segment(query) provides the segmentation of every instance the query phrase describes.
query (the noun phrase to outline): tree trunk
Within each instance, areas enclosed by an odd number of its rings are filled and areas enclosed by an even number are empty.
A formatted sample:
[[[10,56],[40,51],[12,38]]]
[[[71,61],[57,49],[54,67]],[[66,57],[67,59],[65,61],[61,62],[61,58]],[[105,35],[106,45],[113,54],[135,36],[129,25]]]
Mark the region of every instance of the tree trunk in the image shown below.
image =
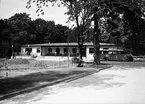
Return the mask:
[[[81,35],[80,24],[79,26],[78,16],[76,14],[75,19],[76,17],[77,30],[78,33],[77,40],[79,52],[79,58],[82,59],[82,48],[83,44],[82,46],[83,42],[82,44],[80,37]]]
[[[97,6],[94,11],[94,32],[93,37],[94,51],[94,63],[95,65],[99,65],[100,63],[100,43],[99,45],[100,33],[98,23],[98,15],[96,14],[97,12]]]
[[[76,21],[78,36],[77,37],[78,48],[79,52],[79,59],[82,60],[82,53],[83,41],[82,41],[80,36],[82,35],[80,26],[79,22],[78,13],[77,7],[75,10],[76,15],[75,13],[75,17]],[[82,61],[80,61],[78,65],[78,67],[81,67],[82,65]],[[74,4],[76,8],[77,6],[77,2],[78,1],[74,0]]]
[[[79,55],[79,58],[82,59],[82,45],[83,47],[82,43],[78,42]]]

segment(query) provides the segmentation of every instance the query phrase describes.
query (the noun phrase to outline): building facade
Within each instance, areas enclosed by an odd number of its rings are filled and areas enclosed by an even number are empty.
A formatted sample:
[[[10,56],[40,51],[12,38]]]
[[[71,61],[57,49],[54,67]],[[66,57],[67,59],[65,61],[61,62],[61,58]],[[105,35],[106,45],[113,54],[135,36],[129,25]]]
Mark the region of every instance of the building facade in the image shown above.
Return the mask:
[[[76,43],[45,43],[43,44],[31,44],[23,45],[21,48],[21,54],[29,55],[44,56],[68,56],[66,55],[73,56],[77,56],[79,51],[78,50],[78,44]],[[123,48],[118,45],[114,44],[106,43],[100,43],[100,54],[117,54],[123,52]],[[85,56],[88,60],[89,59],[93,58],[93,53],[94,49],[93,47],[93,43],[90,42],[84,43],[82,53],[84,58]]]

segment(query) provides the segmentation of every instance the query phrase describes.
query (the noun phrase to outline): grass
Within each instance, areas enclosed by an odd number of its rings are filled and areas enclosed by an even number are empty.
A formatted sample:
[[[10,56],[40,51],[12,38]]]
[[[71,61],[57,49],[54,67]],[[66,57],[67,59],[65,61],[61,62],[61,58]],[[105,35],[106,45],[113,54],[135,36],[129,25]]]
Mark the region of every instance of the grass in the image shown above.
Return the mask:
[[[32,59],[34,60],[30,59],[9,59],[11,60],[1,61],[0,64],[0,78],[2,77],[6,77],[6,73],[8,73],[8,77],[15,77],[15,76],[27,74],[36,72],[40,71],[40,72],[48,70],[51,70],[55,68],[62,68],[67,67],[68,64],[67,63],[69,62],[65,61],[58,62],[54,61],[39,61]]]
[[[0,79],[0,90],[1,88],[0,95],[1,95],[9,93],[16,91],[17,91],[31,87],[38,85],[41,82],[50,82],[60,79],[65,78],[70,76],[79,74],[87,71],[48,71],[44,73],[37,72],[39,73],[34,73],[26,75],[20,76],[14,78]]]

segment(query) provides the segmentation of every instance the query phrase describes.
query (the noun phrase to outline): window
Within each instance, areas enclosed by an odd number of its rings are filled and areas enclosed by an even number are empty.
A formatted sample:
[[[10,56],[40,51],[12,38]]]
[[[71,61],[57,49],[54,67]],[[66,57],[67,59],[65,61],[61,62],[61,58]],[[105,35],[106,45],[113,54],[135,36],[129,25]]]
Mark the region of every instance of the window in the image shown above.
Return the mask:
[[[77,49],[76,48],[72,48],[72,53],[74,53],[72,54],[77,53]]]
[[[103,54],[108,54],[108,51],[104,51]]]
[[[64,48],[64,53],[68,53],[68,48]]]
[[[56,48],[56,54],[59,55],[60,53],[60,49],[58,48]]]
[[[100,51],[100,54],[102,54],[102,51]]]
[[[37,53],[40,53],[40,48],[37,48]]]
[[[30,55],[32,51],[32,48],[26,48],[25,51],[27,54],[28,55]]]
[[[89,53],[94,53],[94,48],[89,48]]]
[[[108,50],[110,48],[103,48],[103,50]]]
[[[52,48],[48,48],[48,53],[52,53]]]

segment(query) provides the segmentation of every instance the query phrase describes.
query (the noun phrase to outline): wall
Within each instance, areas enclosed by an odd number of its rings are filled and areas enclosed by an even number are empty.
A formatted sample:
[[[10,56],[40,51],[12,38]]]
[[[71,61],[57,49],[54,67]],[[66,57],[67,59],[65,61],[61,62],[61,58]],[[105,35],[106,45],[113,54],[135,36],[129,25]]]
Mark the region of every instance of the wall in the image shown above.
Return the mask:
[[[32,55],[42,56],[41,55],[41,47],[21,47],[21,54],[25,55],[24,54],[26,55],[26,48],[32,48],[31,56]],[[40,48],[40,53],[37,53],[37,48]]]
[[[32,48],[32,54],[36,54],[37,56],[41,56],[41,52],[42,52],[42,56],[45,56],[48,52],[48,48],[50,47],[29,47],[29,48]],[[103,51],[104,49],[102,48],[110,48],[105,50],[117,50],[119,48],[116,46],[111,46],[107,45],[105,46],[100,46],[100,50],[102,51],[102,55],[103,53],[102,49]],[[86,46],[86,58],[89,59],[93,59],[93,52],[92,54],[90,53],[89,52],[89,48],[93,48],[93,46]],[[56,48],[60,48],[60,54],[64,54],[64,48],[68,48],[66,47],[51,47],[52,49],[52,53],[55,53],[56,52]],[[77,48],[77,52],[78,54],[78,50],[77,46],[71,46],[70,48],[69,46],[69,51],[71,55],[72,53],[72,48]],[[26,53],[26,48],[28,48],[28,47],[22,47],[21,48],[21,52],[22,54]],[[37,53],[37,48],[40,48],[40,53]]]
[[[42,47],[42,55],[45,56],[48,52],[48,48],[52,48],[52,53],[55,53],[56,52],[56,48],[60,48],[60,54],[64,54],[64,48],[68,48],[66,47]],[[78,47],[69,47],[69,51],[71,55],[72,53],[73,55],[72,48],[76,48]],[[77,48],[77,53],[78,53],[78,49]]]
[[[102,51],[101,54],[103,54],[103,49],[105,52],[105,49],[102,48],[109,48],[107,49],[106,50],[106,51],[113,50],[118,50],[119,47],[114,45],[115,46],[111,46],[107,45],[105,46],[100,46],[100,51]],[[87,59],[93,59],[93,55],[95,55],[93,53],[89,53],[89,48],[93,48],[93,46],[87,46],[86,51],[86,55]],[[109,53],[110,54],[113,52]]]

